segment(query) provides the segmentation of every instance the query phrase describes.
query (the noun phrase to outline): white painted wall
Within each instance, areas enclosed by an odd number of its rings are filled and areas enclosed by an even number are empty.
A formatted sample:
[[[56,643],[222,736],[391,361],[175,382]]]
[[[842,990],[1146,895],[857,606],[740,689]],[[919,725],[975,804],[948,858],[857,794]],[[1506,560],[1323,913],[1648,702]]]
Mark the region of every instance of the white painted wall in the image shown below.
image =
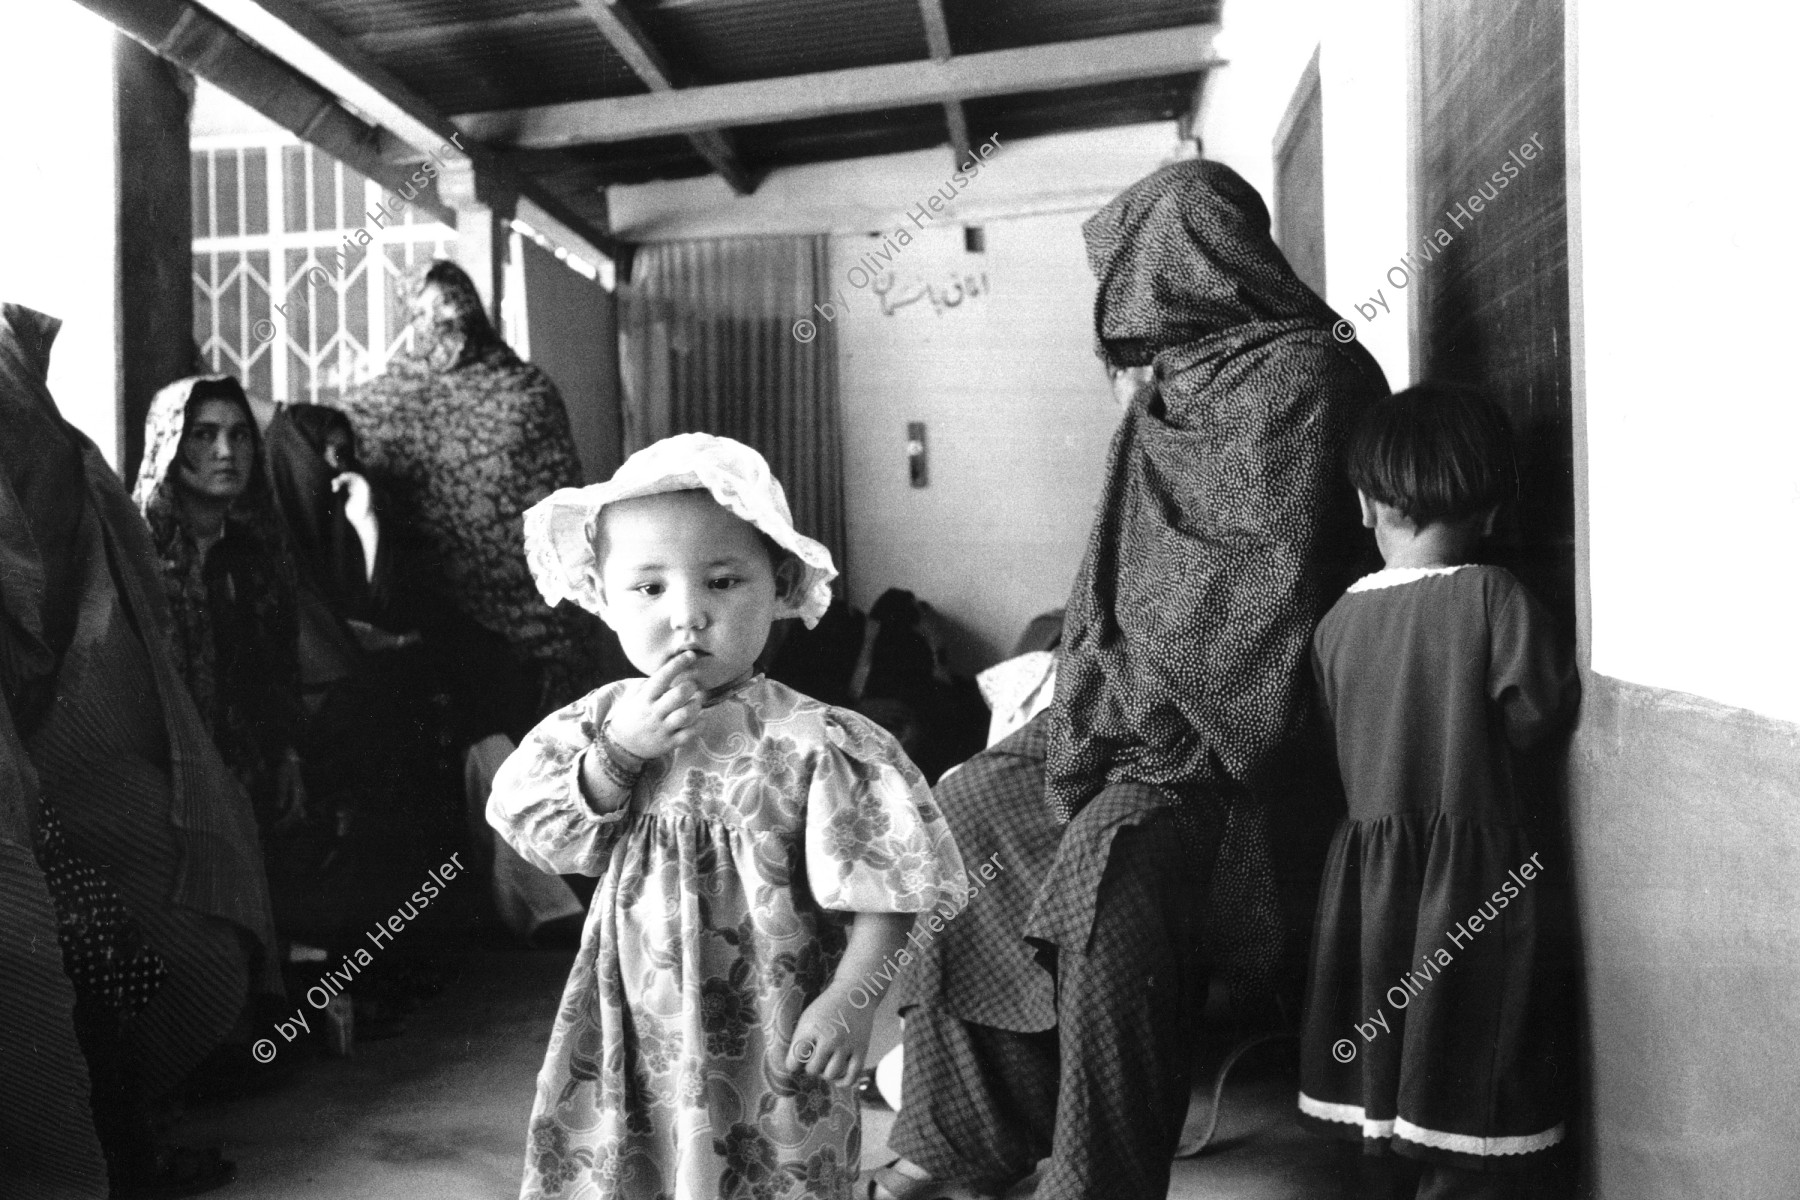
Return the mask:
[[[0,109],[12,117],[0,125],[0,269],[0,301],[18,303],[61,319],[64,324],[54,345],[48,383],[64,417],[92,438],[116,470],[118,464],[116,320],[117,198],[113,95],[112,26],[70,0],[44,0],[7,15],[0,41]]]
[[[1357,336],[1376,358],[1394,389],[1410,383],[1410,294],[1394,287],[1385,275],[1408,248],[1408,0],[1367,0],[1363,4],[1330,6],[1314,0],[1270,0],[1261,4],[1227,5],[1217,51],[1229,62],[1209,77],[1200,130],[1206,155],[1232,167],[1258,190],[1272,210],[1275,138],[1314,49],[1319,49],[1324,153],[1325,249],[1328,302],[1356,327]]]
[[[716,176],[607,189],[613,232],[630,241],[660,241],[713,237],[889,230],[928,195],[951,180],[953,164],[948,146],[928,150],[788,168],[772,172],[750,196],[738,197]],[[977,222],[1037,212],[1092,212],[1169,155],[1175,147],[1174,123],[1155,123],[1006,142],[956,198],[944,219]],[[972,141],[985,142],[991,131],[970,130]]]
[[[1206,155],[1233,168],[1267,200],[1273,195],[1273,139],[1298,82],[1322,35],[1325,7],[1323,0],[1266,0],[1262,3],[1226,5],[1214,50],[1227,63],[1209,73],[1200,128]],[[1330,102],[1326,98],[1325,135],[1332,135]]]
[[[263,138],[288,132],[225,91],[204,80],[196,80],[194,103],[190,119],[190,137],[194,140],[216,137],[227,138]]]
[[[911,589],[945,613],[957,628],[950,655],[959,670],[977,670],[1009,654],[1031,616],[1064,605],[1093,519],[1106,448],[1118,415],[1092,343],[1091,310],[1094,289],[1080,235],[1081,213],[999,219],[986,225],[986,253],[965,255],[960,227],[925,233],[897,256],[897,282],[889,304],[925,284],[944,290],[952,278],[974,278],[982,293],[939,310],[928,295],[885,314],[880,299],[846,285],[838,319],[851,599],[865,609],[888,586]],[[909,421],[927,423],[929,486],[910,487],[904,448]],[[832,239],[833,276],[839,280],[877,240],[851,235]]]
[[[1404,270],[1394,270],[1402,253],[1414,248],[1408,239],[1409,90],[1409,0],[1365,0],[1358,4],[1330,7],[1321,40],[1320,69],[1324,131],[1325,207],[1328,303],[1356,327],[1357,337],[1379,362],[1391,387],[1397,390],[1411,383],[1411,319],[1413,288]]]
[[[1617,6],[1584,2],[1575,10],[1577,91],[1571,102],[1571,193],[1579,207],[1570,260],[1584,349],[1577,388],[1585,393],[1593,669],[1624,680],[1683,691],[1786,720],[1800,719],[1800,387],[1787,361],[1800,319],[1800,234],[1786,212],[1794,176],[1790,156],[1792,15],[1743,0],[1728,0],[1689,22],[1646,21]],[[1667,104],[1667,63],[1678,63],[1682,103]]]
[[[1574,319],[1584,329],[1593,669],[1630,681],[1683,691],[1784,719],[1800,719],[1800,562],[1792,530],[1800,523],[1800,386],[1769,363],[1799,323],[1792,281],[1800,275],[1800,238],[1780,214],[1792,173],[1778,129],[1791,104],[1782,91],[1784,38],[1769,10],[1738,0],[1695,24],[1644,23],[1611,5],[1572,3],[1577,91],[1571,102],[1573,272],[1580,290]],[[1408,79],[1411,39],[1405,0],[1329,8],[1312,0],[1229,7],[1217,49],[1231,64],[1214,72],[1200,129],[1209,155],[1227,162],[1265,193],[1271,184],[1274,134],[1314,46],[1319,46],[1324,118],[1328,302],[1349,318],[1396,388],[1410,382],[1409,289],[1395,289],[1387,271],[1411,245],[1407,239]],[[1705,186],[1668,186],[1671,147],[1706,146]],[[1649,63],[1681,61],[1686,104],[1669,108]],[[1391,310],[1371,303],[1378,287]]]
[[[953,624],[950,657],[960,671],[978,670],[1008,653],[1031,616],[1064,605],[1089,530],[1116,411],[1092,344],[1093,284],[1079,230],[1086,216],[1172,155],[1177,141],[1172,122],[1003,143],[979,174],[923,230],[904,215],[952,177],[948,148],[776,171],[750,197],[735,197],[715,178],[608,190],[615,229],[624,237],[644,240],[830,232],[842,401],[850,598],[865,609],[887,587],[907,587],[940,609]],[[910,488],[904,450],[909,421],[925,421],[930,451],[930,486]],[[853,267],[885,244],[896,279],[886,307]],[[964,254],[963,224],[984,226],[986,253]],[[905,228],[914,241],[903,247],[891,234]]]

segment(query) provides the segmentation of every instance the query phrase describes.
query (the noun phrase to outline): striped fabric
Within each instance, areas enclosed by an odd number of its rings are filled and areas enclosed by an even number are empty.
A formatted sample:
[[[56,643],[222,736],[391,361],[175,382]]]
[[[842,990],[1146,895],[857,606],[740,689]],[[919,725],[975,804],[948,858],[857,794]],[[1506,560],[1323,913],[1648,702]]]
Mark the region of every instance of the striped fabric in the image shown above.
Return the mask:
[[[939,934],[915,941],[917,959],[896,985],[900,1012],[918,1003],[985,1026],[1022,1033],[1050,1030],[1057,1024],[1053,982],[1023,937],[1023,924],[1054,864],[1063,832],[1043,798],[1044,727],[1041,717],[972,759],[940,782],[933,792],[978,891]],[[989,862],[998,868],[992,880],[981,880],[976,869]],[[1100,882],[1097,873],[1084,890],[1090,901]]]
[[[998,1192],[1046,1153],[1051,1156],[1034,1193],[1039,1200],[1161,1200],[1167,1194],[1170,1166],[1187,1102],[1195,1026],[1206,978],[1197,951],[1201,864],[1196,863],[1164,802],[1148,803],[1155,790],[1128,784],[1108,787],[1069,824],[1065,838],[1096,848],[1080,858],[1094,867],[1091,903],[1047,904],[1059,874],[1053,870],[1040,898],[1033,933],[1069,932],[1056,952],[1056,1025],[1048,1032],[1016,1033],[965,1021],[946,1011],[954,996],[924,999],[906,1011],[904,1103],[889,1138],[890,1148],[942,1179],[959,1179]]]
[[[40,797],[38,776],[14,725],[13,710],[49,664],[43,609],[48,574],[36,551],[37,538],[16,478],[22,471],[0,471],[0,690],[6,702],[0,705],[0,1082],[0,1195],[96,1200],[108,1196],[106,1169],[90,1118],[87,1068],[74,1032],[74,990],[63,970],[55,913],[33,846]],[[9,304],[0,311],[0,446],[15,453],[37,439],[20,435],[28,424],[39,435],[46,427],[44,410],[34,402],[33,384],[41,380],[56,322]]]
[[[180,811],[172,779],[231,786],[224,763],[211,754],[211,772],[187,770],[175,778],[172,748],[181,736],[180,719],[200,720],[190,705],[175,708],[173,722],[161,708],[155,656],[139,639],[114,589],[98,522],[89,513],[76,549],[85,577],[74,640],[62,660],[58,698],[28,743],[45,795],[53,798],[74,849],[109,876],[170,973],[155,997],[131,1025],[130,1041],[140,1054],[140,1078],[150,1095],[171,1089],[224,1037],[242,1007],[250,980],[237,929],[257,935],[265,947],[272,947],[265,889],[247,804],[233,786],[222,794],[234,800],[242,823],[239,840],[229,839],[231,812],[202,812],[216,820],[215,831],[179,830],[170,819]],[[184,880],[220,878],[235,852],[241,858],[241,891],[212,911],[168,901],[182,893]],[[196,842],[210,861],[193,862]],[[260,914],[244,902],[260,902]]]
[[[28,1196],[59,1200],[104,1200],[108,1193],[106,1170],[89,1115],[88,1075],[73,1027],[74,992],[64,972],[56,934],[56,919],[23,823],[34,798],[27,796],[28,773],[17,770],[25,760],[5,708],[0,707],[0,982],[0,1076],[7,1084],[0,1096],[0,1196]]]
[[[56,936],[56,918],[33,847],[41,797],[53,803],[75,853],[111,881],[170,976],[131,1025],[125,1052],[135,1057],[138,1080],[151,1095],[172,1088],[221,1038],[240,1012],[252,975],[243,935],[259,945],[262,981],[281,986],[259,849],[247,802],[219,758],[168,657],[168,614],[162,603],[147,531],[119,481],[90,442],[60,420],[43,380],[58,322],[17,306],[0,306],[0,450],[12,454],[0,479],[0,677],[8,702],[0,712],[0,1081],[0,1196],[95,1199],[107,1195],[105,1171],[90,1114],[88,1070],[74,1031],[74,996]],[[29,478],[33,466],[9,432],[23,424],[76,449],[87,488],[66,535],[40,543],[15,478]],[[14,723],[15,704],[41,681],[54,701],[34,707],[24,739]],[[73,599],[51,611],[49,579]],[[60,614],[65,637],[45,634]]]

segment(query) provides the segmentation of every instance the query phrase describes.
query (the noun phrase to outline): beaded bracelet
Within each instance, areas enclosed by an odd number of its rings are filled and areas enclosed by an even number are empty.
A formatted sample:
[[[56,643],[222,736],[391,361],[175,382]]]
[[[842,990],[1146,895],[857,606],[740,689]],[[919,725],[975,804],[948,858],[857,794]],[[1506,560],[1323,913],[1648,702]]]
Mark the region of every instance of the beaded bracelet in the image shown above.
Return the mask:
[[[619,745],[611,735],[609,723],[603,723],[598,732],[598,743],[602,752],[599,757],[602,771],[608,779],[625,791],[632,791],[647,761]]]

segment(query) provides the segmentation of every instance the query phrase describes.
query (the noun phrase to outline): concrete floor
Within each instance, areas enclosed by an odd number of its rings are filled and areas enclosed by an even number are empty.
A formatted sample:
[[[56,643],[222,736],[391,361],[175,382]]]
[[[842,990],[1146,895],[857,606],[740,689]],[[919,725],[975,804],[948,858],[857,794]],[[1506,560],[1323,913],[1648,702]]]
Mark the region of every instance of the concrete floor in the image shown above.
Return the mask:
[[[354,1058],[310,1060],[290,1083],[265,1096],[188,1110],[170,1135],[187,1144],[221,1143],[238,1165],[238,1181],[215,1194],[227,1200],[506,1200],[517,1195],[526,1126],[535,1082],[570,956],[568,952],[483,949],[456,953],[445,990],[412,1018],[404,1036],[357,1046]],[[1260,1050],[1233,1074],[1213,1152],[1200,1160],[1176,1162],[1169,1196],[1175,1200],[1228,1197],[1238,1200],[1313,1200],[1336,1195],[1329,1148],[1300,1130],[1293,1118],[1292,1053],[1277,1045]],[[891,1111],[872,1107],[865,1112],[865,1161],[883,1162]],[[877,1030],[877,1053],[897,1037],[898,1022],[888,1016]],[[1207,1098],[1200,1098],[1189,1119],[1204,1121]],[[1012,1196],[1030,1196],[1029,1182]]]

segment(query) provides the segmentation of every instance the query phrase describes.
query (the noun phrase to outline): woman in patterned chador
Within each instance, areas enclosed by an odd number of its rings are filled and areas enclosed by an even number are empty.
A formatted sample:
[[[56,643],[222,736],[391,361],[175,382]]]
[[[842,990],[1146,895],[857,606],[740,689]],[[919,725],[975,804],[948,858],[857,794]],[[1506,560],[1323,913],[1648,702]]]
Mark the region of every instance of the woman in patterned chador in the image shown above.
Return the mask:
[[[1099,513],[1070,599],[1053,708],[941,785],[937,797],[969,862],[998,851],[1018,897],[986,890],[902,986],[906,1021],[903,1105],[889,1142],[903,1157],[871,1177],[876,1200],[935,1196],[951,1178],[997,1195],[1049,1155],[1038,1198],[1162,1198],[1188,1095],[1194,1020],[1211,970],[1243,1008],[1270,996],[1283,941],[1265,806],[1300,804],[1309,756],[1298,749],[1308,710],[1307,643],[1316,620],[1349,579],[1362,541],[1340,451],[1359,409],[1387,388],[1368,352],[1333,338],[1337,316],[1297,278],[1270,238],[1268,213],[1256,192],[1224,165],[1192,159],[1165,166],[1123,192],[1084,225],[1090,264],[1099,279],[1094,321],[1101,354],[1130,400],[1109,452]]]
[[[465,684],[458,689],[470,740],[503,730],[515,739],[543,714],[581,695],[597,681],[599,631],[589,618],[570,608],[556,609],[543,603],[518,552],[524,511],[559,487],[580,486],[582,473],[566,410],[555,385],[542,370],[521,360],[496,332],[468,275],[451,261],[434,261],[414,275],[408,286],[412,341],[382,375],[345,397],[341,405],[357,433],[363,465],[386,501],[384,533],[393,534],[413,576],[405,582],[425,618],[445,617],[443,631],[427,619],[422,627],[429,648]],[[457,670],[472,655],[462,632],[470,622],[484,632],[476,670]]]

